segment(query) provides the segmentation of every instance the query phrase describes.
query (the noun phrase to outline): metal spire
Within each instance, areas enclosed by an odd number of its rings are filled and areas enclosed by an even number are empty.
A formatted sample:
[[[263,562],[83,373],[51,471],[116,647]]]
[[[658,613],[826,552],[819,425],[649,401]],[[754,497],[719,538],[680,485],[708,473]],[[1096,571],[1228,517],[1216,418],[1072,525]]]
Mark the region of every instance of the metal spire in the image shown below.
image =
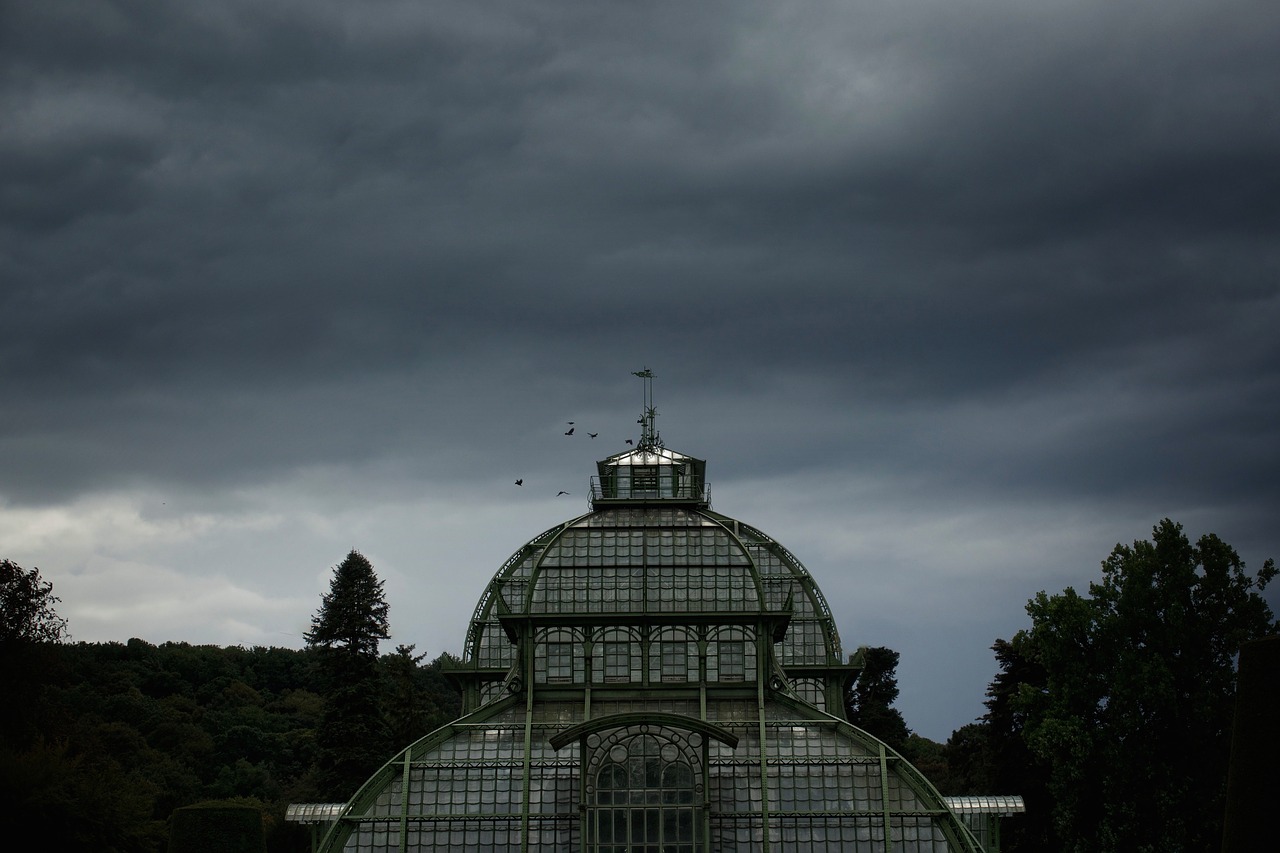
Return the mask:
[[[660,436],[656,430],[655,422],[657,415],[656,409],[653,404],[652,383],[654,376],[653,372],[647,367],[640,371],[632,373],[643,380],[643,397],[644,413],[638,421],[642,426],[642,432],[638,449],[649,450],[663,446]]]

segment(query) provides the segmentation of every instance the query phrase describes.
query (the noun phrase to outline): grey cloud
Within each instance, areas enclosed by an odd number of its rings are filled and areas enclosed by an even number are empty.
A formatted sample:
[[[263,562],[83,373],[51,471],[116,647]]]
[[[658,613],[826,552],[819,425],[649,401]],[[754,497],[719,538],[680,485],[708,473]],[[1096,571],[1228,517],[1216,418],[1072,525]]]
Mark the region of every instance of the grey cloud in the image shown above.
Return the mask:
[[[1026,506],[1086,539],[1114,529],[1079,518],[1141,519],[1132,540],[1160,515],[1185,513],[1265,551],[1276,509],[1277,249],[1280,128],[1270,107],[1280,76],[1277,12],[1260,0],[1167,2],[1157,11],[1106,3],[842,2],[633,5],[525,1],[500,3],[9,4],[0,31],[0,105],[17,119],[0,128],[0,508],[70,507],[85,496],[168,492],[217,513],[320,475],[362,481],[351,498],[303,496],[327,516],[416,493],[481,495],[491,482],[578,480],[633,432],[639,401],[629,373],[647,364],[659,374],[664,435],[678,449],[708,455],[724,492],[791,482],[875,484],[869,499],[923,525],[982,505],[996,528]],[[815,514],[839,526],[865,493],[837,491]],[[599,443],[570,443],[559,424],[593,421]]]

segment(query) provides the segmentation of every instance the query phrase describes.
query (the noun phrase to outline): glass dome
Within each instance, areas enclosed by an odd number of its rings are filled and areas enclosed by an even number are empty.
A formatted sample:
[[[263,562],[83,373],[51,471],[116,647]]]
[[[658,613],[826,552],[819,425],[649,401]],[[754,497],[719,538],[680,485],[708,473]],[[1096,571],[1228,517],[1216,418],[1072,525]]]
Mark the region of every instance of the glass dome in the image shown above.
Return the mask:
[[[463,717],[405,748],[356,793],[324,840],[322,850],[367,853],[455,848],[480,851],[582,851],[586,853],[710,853],[714,851],[977,853],[974,838],[918,771],[884,744],[846,721],[843,694],[858,669],[845,661],[827,603],[809,573],[787,549],[758,529],[711,510],[704,461],[665,449],[648,422],[639,446],[598,462],[590,511],[531,538],[498,569],[479,600],[469,627],[462,661],[452,673],[463,691]]]
[[[809,573],[789,551],[755,528],[701,506],[606,506],[546,531],[529,541],[504,564],[485,590],[472,619],[463,659],[487,669],[505,669],[515,665],[516,647],[501,627],[502,619],[527,614],[548,622],[572,621],[580,624],[630,615],[681,621],[750,623],[763,616],[790,624],[774,649],[777,660],[785,666],[823,666],[842,663],[841,646],[827,603]]]

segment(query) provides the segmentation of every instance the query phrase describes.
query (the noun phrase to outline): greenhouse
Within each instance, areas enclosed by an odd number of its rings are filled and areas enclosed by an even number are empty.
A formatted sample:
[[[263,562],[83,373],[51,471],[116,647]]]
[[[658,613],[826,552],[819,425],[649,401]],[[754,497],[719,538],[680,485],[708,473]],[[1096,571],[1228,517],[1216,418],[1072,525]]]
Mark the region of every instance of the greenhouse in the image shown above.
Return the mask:
[[[711,509],[704,461],[666,449],[653,427],[654,410],[646,405],[641,438],[634,448],[600,461],[591,483],[590,511],[531,538],[498,569],[475,609],[456,676],[463,693],[463,716],[404,749],[364,784],[348,803],[331,807],[320,850],[362,853],[456,849],[502,853],[550,850],[587,853],[704,853],[738,851],[934,853],[981,850],[969,827],[906,760],[845,720],[842,695],[859,666],[846,660],[826,600],[801,562],[767,533]]]

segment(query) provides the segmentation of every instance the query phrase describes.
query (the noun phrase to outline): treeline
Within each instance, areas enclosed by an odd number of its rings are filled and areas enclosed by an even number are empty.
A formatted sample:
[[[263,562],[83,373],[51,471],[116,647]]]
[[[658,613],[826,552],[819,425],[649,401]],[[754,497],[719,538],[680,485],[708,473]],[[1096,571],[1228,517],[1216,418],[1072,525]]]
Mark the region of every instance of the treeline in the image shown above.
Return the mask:
[[[367,559],[354,549],[336,569],[302,650],[199,646],[182,643],[62,643],[66,623],[57,616],[51,585],[7,560],[0,560],[0,795],[10,826],[33,826],[42,847],[117,853],[160,853],[167,839],[166,821],[177,807],[211,801],[237,801],[263,810],[270,853],[303,853],[308,835],[282,820],[287,803],[343,800],[396,750],[460,715],[460,697],[444,675],[449,655],[425,665],[412,646],[378,654],[390,632],[383,588]],[[1236,658],[1245,643],[1275,636],[1279,627],[1261,592],[1278,573],[1271,559],[1253,576],[1231,547],[1211,533],[1191,543],[1180,526],[1166,519],[1154,527],[1152,540],[1117,545],[1085,592],[1038,593],[1026,604],[1030,627],[992,645],[998,670],[986,690],[986,715],[940,744],[913,734],[896,708],[898,653],[882,647],[858,650],[861,673],[845,697],[849,719],[908,757],[943,794],[1020,794],[1028,812],[1007,820],[1001,836],[1004,853],[1184,853],[1217,851],[1221,841],[1236,689]]]
[[[898,693],[892,674],[898,655],[885,649],[863,650],[866,682],[855,687],[848,702],[852,720],[901,751],[945,794],[1015,794],[1023,796],[1028,811],[1004,822],[1001,849],[1007,853],[1214,853],[1221,849],[1237,684],[1236,660],[1244,644],[1274,638],[1280,628],[1261,592],[1278,574],[1272,559],[1251,575],[1234,549],[1212,533],[1191,542],[1180,526],[1166,518],[1154,527],[1152,539],[1117,546],[1102,564],[1102,576],[1082,593],[1070,587],[1058,594],[1038,593],[1027,604],[1030,627],[992,645],[998,670],[986,691],[986,714],[939,745],[910,734],[897,711],[887,706]]]
[[[0,722],[0,800],[12,826],[29,826],[45,848],[144,853],[166,849],[166,821],[176,807],[220,800],[256,805],[265,813],[268,850],[283,853],[309,850],[307,833],[283,820],[287,803],[325,800],[317,735],[324,719],[326,682],[322,649],[214,647],[174,643],[154,645],[135,638],[126,643],[3,643],[3,718]],[[442,673],[448,654],[425,665],[409,646],[378,658],[373,697],[386,731],[402,746],[459,715],[461,698]],[[395,754],[388,743],[383,758]]]

